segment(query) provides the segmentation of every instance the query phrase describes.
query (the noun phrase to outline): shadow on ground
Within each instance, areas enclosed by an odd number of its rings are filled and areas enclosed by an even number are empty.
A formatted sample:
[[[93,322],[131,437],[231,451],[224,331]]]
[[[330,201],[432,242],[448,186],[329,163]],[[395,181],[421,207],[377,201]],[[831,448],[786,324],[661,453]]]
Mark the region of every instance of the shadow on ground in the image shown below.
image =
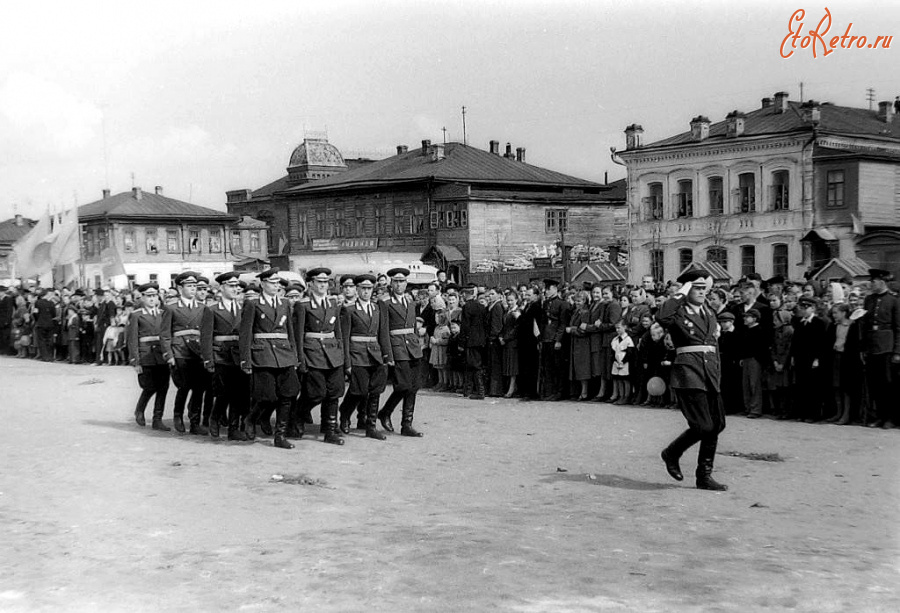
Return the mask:
[[[557,472],[546,476],[541,480],[546,483],[550,483],[563,481],[570,482],[578,482],[590,485],[597,485],[630,490],[644,491],[661,490],[677,488],[675,484],[648,482],[610,474],[581,474],[561,473]]]

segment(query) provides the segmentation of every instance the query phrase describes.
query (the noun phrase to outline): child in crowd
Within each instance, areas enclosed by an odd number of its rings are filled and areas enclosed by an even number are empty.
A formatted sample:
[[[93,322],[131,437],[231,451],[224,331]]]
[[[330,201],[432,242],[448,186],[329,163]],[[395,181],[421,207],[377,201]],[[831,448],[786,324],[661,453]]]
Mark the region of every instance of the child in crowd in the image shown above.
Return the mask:
[[[657,323],[653,323],[645,336],[641,341],[638,353],[642,368],[642,375],[639,385],[646,391],[648,382],[654,377],[661,377],[668,384],[667,378],[662,374],[663,362],[666,358],[665,335],[664,329]],[[647,398],[641,404],[648,406],[662,406],[664,396],[654,396],[646,394]]]
[[[630,365],[633,361],[635,346],[624,321],[620,321],[615,325],[616,336],[611,342],[614,358],[612,369],[612,374],[614,389],[610,402],[617,405],[627,404],[631,396]]]
[[[70,303],[67,307],[66,312],[66,339],[68,347],[68,361],[72,364],[81,364],[80,342],[81,320],[77,304]]]
[[[452,386],[451,379],[451,372],[448,368],[448,344],[451,336],[448,313],[444,310],[438,310],[435,315],[436,325],[434,333],[430,340],[431,351],[429,362],[435,369],[438,375],[438,384],[434,391],[448,391]]]

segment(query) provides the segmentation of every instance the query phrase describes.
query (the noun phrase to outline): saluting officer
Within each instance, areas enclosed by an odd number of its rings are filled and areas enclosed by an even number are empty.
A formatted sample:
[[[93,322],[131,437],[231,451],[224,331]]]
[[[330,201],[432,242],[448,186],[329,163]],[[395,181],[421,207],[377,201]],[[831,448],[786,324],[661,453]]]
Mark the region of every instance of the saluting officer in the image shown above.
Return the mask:
[[[416,303],[406,292],[407,281],[410,271],[404,268],[394,268],[387,272],[391,285],[390,295],[382,305],[386,310],[392,354],[394,360],[392,381],[393,391],[377,415],[385,430],[394,432],[390,416],[402,399],[401,435],[415,437],[423,436],[412,426],[417,394],[420,384],[419,377],[420,361],[423,353],[415,330],[416,314]]]
[[[866,312],[862,320],[862,332],[864,341],[866,374],[875,410],[875,418],[867,426],[891,428],[898,423],[896,378],[900,367],[900,299],[888,290],[887,284],[892,278],[890,271],[879,269],[869,269],[873,292],[865,298],[864,305]]]
[[[174,410],[174,427],[179,432],[185,432],[183,417],[188,394],[191,395],[188,411],[191,434],[204,435],[209,432],[201,423],[201,413],[204,387],[206,384],[207,374],[203,368],[200,346],[200,324],[206,307],[195,300],[197,284],[198,273],[187,271],[178,275],[174,281],[179,293],[179,298],[165,309],[160,334],[164,358],[170,365],[173,380],[177,388]]]
[[[712,287],[712,278],[704,278],[704,272],[693,270],[680,275],[677,280],[683,284],[676,295],[662,304],[656,319],[669,333],[676,351],[676,357],[672,366],[671,383],[679,408],[690,426],[660,454],[671,477],[679,481],[683,479],[678,460],[688,448],[699,441],[698,466],[696,472],[696,485],[698,489],[721,491],[728,490],[726,486],[715,481],[711,477],[719,432],[725,429],[725,414],[720,391],[720,364],[716,335],[718,328],[717,316],[705,302],[707,291]]]
[[[338,429],[338,404],[344,392],[344,355],[343,340],[340,334],[340,306],[335,299],[328,295],[330,268],[315,268],[307,272],[309,296],[298,301],[294,306],[295,330],[295,342],[298,352],[299,370],[303,378],[303,393],[300,401],[302,414],[309,413],[316,406],[321,404],[321,423],[320,430],[324,435],[324,442],[343,446],[344,442]],[[302,436],[303,424],[298,424]]]
[[[141,307],[133,312],[129,318],[126,330],[126,341],[131,365],[135,367],[141,392],[134,414],[136,423],[140,426],[145,426],[145,410],[150,398],[156,395],[151,426],[154,430],[171,431],[162,421],[169,383],[169,368],[162,352],[160,333],[163,323],[163,316],[159,303],[158,286],[154,283],[146,283],[136,289],[141,295]]]
[[[248,415],[250,402],[249,377],[241,370],[239,339],[241,319],[241,308],[236,299],[240,291],[239,272],[228,272],[215,277],[220,289],[220,298],[218,304],[205,310],[201,323],[201,350],[205,369],[212,375],[211,390],[206,393],[214,396],[214,405],[209,422],[210,435],[214,438],[219,438],[220,420],[227,416],[228,440],[247,441],[247,436],[241,429],[241,423]]]
[[[354,408],[359,408],[358,424],[364,424],[366,437],[384,441],[386,437],[375,428],[380,397],[386,386],[387,365],[393,362],[387,319],[387,313],[383,305],[376,304],[371,300],[376,280],[375,275],[365,274],[353,278],[356,289],[356,301],[344,305],[341,313],[344,350],[344,365],[350,381],[349,390],[341,406],[340,427],[343,433],[348,433],[350,420]]]
[[[256,405],[253,412],[245,420],[246,437],[252,441],[255,437],[255,412],[268,410],[274,406],[276,416],[276,425],[273,445],[280,448],[289,449],[294,447],[286,438],[291,399],[296,397],[300,389],[297,373],[297,354],[294,342],[293,324],[288,301],[282,299],[278,296],[280,285],[279,268],[271,268],[258,274],[261,284],[261,294],[257,300],[246,300],[243,305],[239,338],[241,369],[247,374],[252,376],[252,391]]]

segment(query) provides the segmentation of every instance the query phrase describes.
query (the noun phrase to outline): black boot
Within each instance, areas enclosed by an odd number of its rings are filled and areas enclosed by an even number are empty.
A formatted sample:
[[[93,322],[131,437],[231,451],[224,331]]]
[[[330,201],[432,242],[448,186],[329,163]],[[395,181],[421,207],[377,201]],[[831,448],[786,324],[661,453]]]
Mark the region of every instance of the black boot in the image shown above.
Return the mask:
[[[338,401],[335,399],[325,399],[322,403],[320,411],[321,417],[321,430],[324,435],[324,442],[329,444],[344,445],[344,440],[338,430]]]
[[[220,434],[220,421],[218,413],[224,409],[224,408],[217,398],[211,413],[208,419],[208,425],[209,435],[213,438],[219,439]]]
[[[379,396],[372,394],[363,401],[358,404],[358,415],[364,418],[364,425],[366,433],[366,437],[378,440],[385,440],[387,436],[382,433],[377,431],[377,426],[376,428]]]
[[[163,418],[165,394],[157,392],[157,397],[152,419],[152,429],[159,431],[170,431],[171,429],[163,423],[162,418]],[[160,402],[160,398],[162,398],[162,402]]]
[[[377,413],[377,417],[386,431],[391,432],[395,432],[391,421],[391,415],[396,407],[403,398],[404,394],[395,390],[391,393],[382,409]]]
[[[253,408],[244,418],[243,422],[245,437],[250,441],[255,440],[256,436],[256,430],[255,425],[257,417],[255,404]]]
[[[229,409],[227,431],[227,439],[233,441],[247,441],[248,439],[246,433],[241,430],[241,417],[236,406],[232,405]]]
[[[711,476],[713,471],[714,459],[717,443],[717,439],[707,440],[701,440],[698,458],[698,465],[696,473],[696,487],[699,489],[715,491],[725,491],[728,489],[726,485],[716,482]]]
[[[472,374],[474,389],[473,393],[469,395],[469,400],[483,400],[485,397],[485,386],[482,371],[474,371]]]
[[[273,431],[271,423],[272,409],[268,407],[260,412],[256,423],[264,435],[269,436],[273,436]]]
[[[423,434],[414,429],[412,425],[416,400],[416,392],[409,392],[404,400],[401,427],[401,435],[411,437],[422,437]]]
[[[293,449],[294,445],[288,441],[286,437],[289,417],[290,413],[290,400],[284,400],[278,402],[276,409],[276,418],[273,445],[278,448],[289,449]]]
[[[185,433],[185,428],[183,418],[183,413],[181,414],[176,413],[173,417],[173,426],[176,431],[180,433]]]
[[[292,399],[290,409],[290,415],[287,432],[287,438],[296,439],[300,439],[305,433],[305,426],[302,414],[303,410],[300,402]]]
[[[344,434],[349,434],[350,427],[350,423],[353,411],[357,404],[357,397],[347,394],[341,403],[338,410],[339,416],[340,431]]]
[[[684,452],[691,446],[696,443],[699,437],[692,429],[686,430],[670,444],[667,448],[662,451],[661,456],[664,462],[669,475],[677,481],[683,481],[683,475],[680,468],[679,461]]]
[[[357,414],[356,429],[359,430],[368,430],[368,409],[370,400],[369,395],[365,397],[357,400],[356,407]],[[376,397],[375,406],[375,411],[372,415],[372,420],[377,420],[377,404],[378,400]]]

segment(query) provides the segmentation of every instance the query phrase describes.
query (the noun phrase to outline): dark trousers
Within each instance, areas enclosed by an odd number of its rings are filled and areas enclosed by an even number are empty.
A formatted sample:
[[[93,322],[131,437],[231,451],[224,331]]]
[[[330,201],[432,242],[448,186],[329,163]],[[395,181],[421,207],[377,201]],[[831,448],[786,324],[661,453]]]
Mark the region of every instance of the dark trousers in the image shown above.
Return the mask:
[[[203,399],[203,392],[208,378],[208,374],[203,367],[200,359],[186,359],[176,358],[176,363],[172,370],[172,378],[177,388],[174,405],[174,416],[183,417],[188,397],[190,393],[190,403],[187,407],[190,424],[196,426],[200,424]]]
[[[0,355],[10,355],[15,353],[12,350],[12,337],[11,339],[12,327],[9,325],[0,325]]]
[[[831,372],[822,367],[812,368],[810,364],[795,364],[794,373],[795,378],[794,393],[794,416],[800,419],[817,421],[822,418],[823,389],[830,389],[831,383],[826,377]]]
[[[503,347],[497,339],[489,341],[488,349],[487,372],[488,395],[493,396],[501,396],[504,394],[502,369],[503,361]]]
[[[352,366],[349,389],[340,406],[339,410],[341,419],[349,421],[354,411],[358,409],[357,425],[364,425],[366,421],[366,409],[372,397],[377,398],[382,394],[386,386],[387,374],[387,368],[381,364],[372,366]],[[374,402],[377,411],[378,403]]]
[[[167,366],[165,364],[152,366],[142,366],[142,372],[137,378],[142,391],[137,404],[135,412],[143,414],[149,401],[154,395],[156,396],[154,405],[153,420],[158,421],[162,419],[169,386],[169,371]]]
[[[875,420],[897,423],[897,414],[896,383],[893,369],[898,367],[891,362],[892,353],[866,355],[866,376],[870,397],[874,410]]]
[[[554,348],[554,342],[541,342],[540,365],[540,396],[545,397],[556,396],[561,394],[561,359],[562,349],[558,350]]]
[[[688,428],[668,446],[667,451],[672,457],[677,459],[689,448],[696,443],[700,442],[700,450],[698,456],[698,477],[703,472],[704,466],[711,473],[719,433],[725,428],[726,420],[721,396],[718,392],[699,389],[674,389],[674,393],[680,410],[688,423]]]
[[[53,361],[54,350],[53,345],[53,328],[39,327],[35,327],[35,333],[38,351],[39,360],[47,362]]]
[[[742,379],[743,405],[746,412],[753,415],[762,415],[763,408],[762,403],[762,368],[758,360],[752,357],[743,359],[742,368]]]
[[[250,377],[237,366],[230,364],[216,364],[211,387],[206,394],[214,397],[214,403],[210,419],[221,421],[226,417],[229,425],[237,424],[249,414],[250,404]]]
[[[80,342],[79,340],[70,340],[68,344],[68,359],[69,363],[76,364],[81,363]]]
[[[412,359],[408,361],[404,360],[395,362],[395,366],[392,370],[393,390],[382,409],[383,413],[389,418],[395,408],[402,402],[402,418],[404,424],[411,425],[413,417],[419,385],[418,381],[419,359]]]

